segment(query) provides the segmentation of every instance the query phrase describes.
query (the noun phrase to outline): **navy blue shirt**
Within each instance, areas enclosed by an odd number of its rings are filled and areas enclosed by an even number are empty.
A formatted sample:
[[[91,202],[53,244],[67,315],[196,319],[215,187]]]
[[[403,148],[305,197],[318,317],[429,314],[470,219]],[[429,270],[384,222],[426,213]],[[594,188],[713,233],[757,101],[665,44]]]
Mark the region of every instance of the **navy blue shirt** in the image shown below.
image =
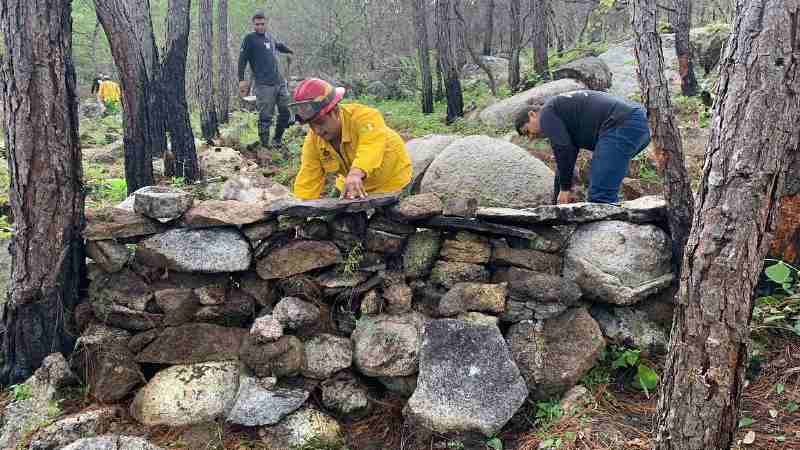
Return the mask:
[[[249,62],[253,75],[256,84],[274,86],[283,82],[283,78],[279,72],[278,66],[277,53],[294,53],[282,43],[276,41],[270,33],[261,34],[253,32],[245,37],[241,46],[238,64],[238,77],[240,81],[244,80],[245,68]]]
[[[641,106],[600,91],[583,90],[561,94],[549,99],[540,112],[539,116],[541,132],[549,139],[557,164],[560,189],[566,191],[572,188],[573,175],[579,149],[594,150],[601,133],[621,123],[637,108]]]

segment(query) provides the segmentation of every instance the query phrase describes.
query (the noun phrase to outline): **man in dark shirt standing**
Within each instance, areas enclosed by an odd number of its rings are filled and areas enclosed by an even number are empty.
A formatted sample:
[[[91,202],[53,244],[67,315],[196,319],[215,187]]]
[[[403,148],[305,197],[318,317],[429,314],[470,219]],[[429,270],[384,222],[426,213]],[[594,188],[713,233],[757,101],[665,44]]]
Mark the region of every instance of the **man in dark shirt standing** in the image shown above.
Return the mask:
[[[623,178],[627,175],[630,160],[648,146],[651,137],[646,114],[642,106],[613,96],[604,92],[584,90],[566,93],[552,97],[545,102],[531,105],[518,113],[515,119],[515,126],[518,133],[532,138],[545,137],[549,139],[557,163],[554,191],[558,205],[575,201],[572,191],[573,175],[579,149],[583,148],[593,152],[588,201],[598,203],[616,203]]]
[[[249,83],[244,80],[245,68],[249,62],[255,83],[254,88],[259,116],[259,137],[262,147],[279,147],[282,143],[282,137],[290,118],[288,108],[289,95],[285,80],[279,71],[278,62],[278,52],[292,54],[291,50],[282,43],[276,41],[274,37],[266,31],[266,18],[263,12],[257,11],[252,18],[254,32],[247,35],[242,44],[238,62],[238,73],[240,96],[245,97],[249,90]],[[278,117],[274,137],[270,143],[270,129],[276,104],[278,109]]]

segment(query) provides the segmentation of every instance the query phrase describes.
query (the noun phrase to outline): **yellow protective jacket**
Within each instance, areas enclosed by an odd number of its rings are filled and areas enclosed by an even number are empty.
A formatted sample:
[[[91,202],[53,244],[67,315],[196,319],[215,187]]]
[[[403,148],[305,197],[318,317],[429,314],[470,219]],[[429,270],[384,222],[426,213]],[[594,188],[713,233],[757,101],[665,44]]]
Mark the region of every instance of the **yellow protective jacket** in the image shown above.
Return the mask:
[[[101,101],[105,102],[109,101],[118,102],[120,101],[121,93],[119,85],[115,81],[106,80],[101,82],[98,91],[98,96]]]
[[[340,118],[342,125],[341,140],[341,154],[311,129],[307,134],[302,151],[301,166],[294,185],[294,195],[305,200],[320,198],[325,182],[325,174],[338,173],[336,185],[341,192],[344,188],[344,179],[353,166],[365,172],[364,186],[367,193],[384,193],[401,191],[411,180],[412,164],[404,143],[400,136],[386,125],[380,112],[367,106],[353,103],[339,106]]]

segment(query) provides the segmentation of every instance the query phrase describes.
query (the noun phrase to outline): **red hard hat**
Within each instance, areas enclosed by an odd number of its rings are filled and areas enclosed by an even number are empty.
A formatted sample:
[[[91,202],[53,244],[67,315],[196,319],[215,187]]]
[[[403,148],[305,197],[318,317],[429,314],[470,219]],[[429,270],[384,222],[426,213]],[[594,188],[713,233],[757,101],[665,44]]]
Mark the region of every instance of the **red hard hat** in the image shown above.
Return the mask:
[[[317,116],[326,114],[332,110],[339,102],[345,94],[345,89],[341,87],[335,88],[329,83],[321,79],[315,78],[309,78],[302,81],[295,89],[293,95],[293,102],[288,105],[291,112],[299,123],[306,123],[312,120]]]

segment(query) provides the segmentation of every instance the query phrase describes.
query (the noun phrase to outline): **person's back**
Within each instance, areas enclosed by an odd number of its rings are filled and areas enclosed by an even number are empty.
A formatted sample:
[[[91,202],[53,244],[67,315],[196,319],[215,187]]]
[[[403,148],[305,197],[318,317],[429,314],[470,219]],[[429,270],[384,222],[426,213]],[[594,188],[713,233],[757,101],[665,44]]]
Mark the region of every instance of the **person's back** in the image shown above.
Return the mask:
[[[559,125],[554,119],[558,118],[563,124],[575,147],[591,150],[595,149],[599,136],[602,132],[611,128],[629,116],[634,109],[634,105],[604,92],[584,90],[561,94],[553,97],[545,104],[541,111],[541,128],[549,138],[558,140],[560,134]]]

